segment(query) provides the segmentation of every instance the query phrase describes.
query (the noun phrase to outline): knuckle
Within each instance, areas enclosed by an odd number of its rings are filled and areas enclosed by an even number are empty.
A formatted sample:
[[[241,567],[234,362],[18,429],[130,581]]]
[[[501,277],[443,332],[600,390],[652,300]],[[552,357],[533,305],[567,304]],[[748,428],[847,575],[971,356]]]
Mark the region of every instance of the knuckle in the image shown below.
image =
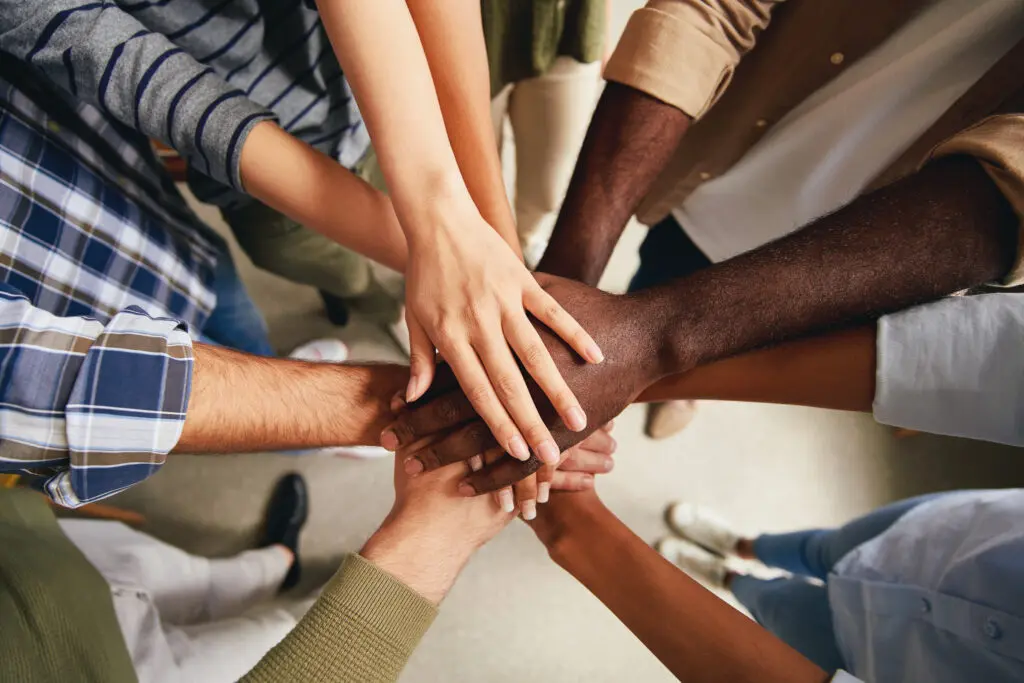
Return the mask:
[[[521,359],[523,363],[527,368],[536,369],[543,365],[547,351],[543,344],[538,342],[534,342],[529,344],[524,350]]]
[[[560,306],[555,302],[551,301],[544,304],[543,309],[543,313],[546,320],[553,321],[559,321],[563,312]]]
[[[436,413],[439,421],[442,425],[446,426],[458,420],[460,416],[460,412],[456,397],[452,395],[448,395],[437,400],[436,405]]]
[[[463,436],[464,442],[469,446],[478,450],[483,450],[483,446],[491,440],[491,432],[485,424],[479,423],[471,425],[464,431]],[[503,425],[501,428],[507,431],[511,425]]]
[[[498,376],[494,383],[494,387],[497,394],[502,403],[506,404],[515,399],[518,393],[519,383],[514,375],[503,374]]]
[[[474,406],[481,406],[487,403],[491,397],[491,388],[485,384],[476,384],[468,389],[466,393],[467,397]]]

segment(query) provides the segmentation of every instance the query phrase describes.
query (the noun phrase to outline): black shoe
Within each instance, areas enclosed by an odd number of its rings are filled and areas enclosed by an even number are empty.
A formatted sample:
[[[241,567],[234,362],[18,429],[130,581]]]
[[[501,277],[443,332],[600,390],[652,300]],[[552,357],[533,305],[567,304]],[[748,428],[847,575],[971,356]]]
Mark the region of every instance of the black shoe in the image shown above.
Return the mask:
[[[294,473],[285,476],[278,481],[268,503],[264,533],[259,548],[277,544],[287,547],[293,554],[294,560],[280,587],[280,591],[285,591],[295,586],[301,578],[301,565],[298,546],[300,532],[308,517],[308,494],[306,482],[300,474]]]
[[[349,311],[349,307],[344,299],[331,294],[322,290],[319,292],[323,302],[327,316],[331,323],[337,326],[343,327],[347,325],[350,316]]]

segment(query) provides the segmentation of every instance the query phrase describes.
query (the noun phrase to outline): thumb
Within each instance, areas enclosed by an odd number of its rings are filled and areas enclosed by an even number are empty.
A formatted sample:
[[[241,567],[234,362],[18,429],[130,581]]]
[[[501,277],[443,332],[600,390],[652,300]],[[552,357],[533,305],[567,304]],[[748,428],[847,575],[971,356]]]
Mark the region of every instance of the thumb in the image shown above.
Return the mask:
[[[435,372],[435,349],[433,343],[422,326],[411,311],[406,309],[406,318],[410,339],[410,380],[406,392],[406,401],[410,403],[416,400],[424,394],[430,386],[433,380]]]

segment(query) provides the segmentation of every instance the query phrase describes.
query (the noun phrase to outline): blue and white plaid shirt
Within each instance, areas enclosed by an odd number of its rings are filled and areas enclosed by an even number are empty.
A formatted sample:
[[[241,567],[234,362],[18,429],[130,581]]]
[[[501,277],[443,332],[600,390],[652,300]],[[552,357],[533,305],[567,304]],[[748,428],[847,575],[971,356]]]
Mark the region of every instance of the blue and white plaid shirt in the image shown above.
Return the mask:
[[[216,261],[225,248],[222,241],[191,212],[144,139],[90,105],[75,103],[47,87],[38,76],[10,56],[0,53],[0,250],[0,471],[45,475],[44,490],[59,504],[72,507],[109,496],[145,479],[160,468],[181,434],[190,392],[192,352],[189,328],[200,329],[216,302],[211,288]]]

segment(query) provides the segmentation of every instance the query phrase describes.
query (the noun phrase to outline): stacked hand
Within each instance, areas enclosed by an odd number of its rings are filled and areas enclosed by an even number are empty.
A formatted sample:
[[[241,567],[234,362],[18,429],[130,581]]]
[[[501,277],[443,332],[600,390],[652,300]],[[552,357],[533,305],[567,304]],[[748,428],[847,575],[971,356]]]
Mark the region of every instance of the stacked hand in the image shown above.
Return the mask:
[[[590,419],[586,428],[574,432],[558,422],[558,413],[533,382],[528,381],[530,392],[540,407],[540,413],[560,451],[568,450],[619,414],[642,390],[660,378],[658,321],[649,319],[648,312],[637,297],[610,295],[579,283],[550,276],[537,276],[544,289],[593,334],[604,351],[605,360],[601,365],[585,364],[562,340],[539,324],[534,328],[571,391],[580,398]],[[426,400],[411,406],[381,436],[385,446],[400,447],[408,472],[418,472],[483,455],[487,466],[468,475],[458,488],[465,496],[498,490],[532,475],[545,464],[535,457],[523,462],[500,456],[504,451],[474,409],[474,404],[454,384],[442,365],[433,390]],[[538,498],[538,482],[533,478],[516,485],[519,504]],[[599,452],[613,443],[607,433],[592,446]],[[543,485],[553,478],[554,470],[546,467],[541,473]],[[511,509],[508,493],[503,501],[506,510]],[[544,487],[540,489],[540,501],[545,499]]]
[[[543,462],[556,464],[560,451],[535,403],[541,396],[568,429],[578,431],[585,429],[588,419],[552,357],[550,344],[546,344],[530,320],[530,314],[546,325],[556,339],[566,341],[572,357],[599,364],[604,356],[585,329],[537,282],[514,253],[469,203],[458,216],[445,216],[457,229],[441,227],[429,232],[428,238],[411,240],[407,279],[407,321],[410,333],[410,380],[405,399],[411,402],[421,397],[435,379],[435,345],[462,388],[468,403],[491,431],[496,445],[520,460],[529,460],[531,452]],[[532,378],[531,386],[538,390],[532,398],[524,374]],[[400,445],[385,439],[383,446],[393,449]]]

